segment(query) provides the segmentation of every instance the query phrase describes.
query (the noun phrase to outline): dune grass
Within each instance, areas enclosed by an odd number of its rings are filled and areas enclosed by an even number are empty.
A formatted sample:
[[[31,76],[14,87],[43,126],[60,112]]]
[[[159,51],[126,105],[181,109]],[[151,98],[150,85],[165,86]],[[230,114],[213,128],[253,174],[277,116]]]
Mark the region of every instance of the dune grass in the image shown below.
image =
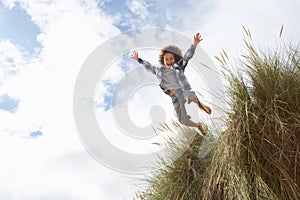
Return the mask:
[[[266,52],[259,51],[254,48],[249,31],[245,30],[247,36],[245,42],[248,52],[240,58],[239,73],[235,73],[229,70],[226,61],[227,56],[224,51],[218,58],[224,70],[224,75],[229,82],[228,95],[228,102],[229,108],[224,122],[227,128],[221,135],[213,149],[206,157],[200,159],[197,155],[203,138],[197,134],[192,143],[185,153],[171,165],[166,165],[162,162],[162,168],[154,173],[149,180],[149,187],[137,193],[136,198],[144,200],[193,200],[238,199],[249,200],[256,199],[293,200],[300,199],[300,64],[300,55],[299,48],[282,47]]]
[[[143,191],[139,191],[137,195],[137,199],[141,199],[145,200],[151,199],[155,200],[162,199],[199,199],[199,185],[201,185],[202,180],[201,175],[207,170],[205,166],[209,166],[201,162],[205,161],[198,158],[198,153],[200,145],[203,139],[200,134],[196,134],[192,142],[188,148],[185,146],[186,140],[182,138],[173,138],[171,147],[169,147],[170,154],[175,154],[185,149],[187,150],[177,159],[173,163],[168,165],[162,159],[159,164],[163,166],[156,171],[152,176],[147,178],[150,187]],[[186,135],[190,134],[194,130],[187,128],[180,128],[181,133]]]

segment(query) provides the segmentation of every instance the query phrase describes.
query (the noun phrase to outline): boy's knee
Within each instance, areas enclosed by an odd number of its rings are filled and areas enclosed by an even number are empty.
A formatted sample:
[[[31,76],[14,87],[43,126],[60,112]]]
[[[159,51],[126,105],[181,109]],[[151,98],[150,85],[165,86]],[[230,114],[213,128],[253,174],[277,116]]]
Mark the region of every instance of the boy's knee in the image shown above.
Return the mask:
[[[188,99],[194,101],[198,100],[198,99],[196,95],[190,95],[189,94]]]
[[[187,125],[187,120],[181,120],[180,123],[184,125]]]
[[[185,119],[180,121],[181,124],[185,125],[189,125],[189,118],[187,118]]]

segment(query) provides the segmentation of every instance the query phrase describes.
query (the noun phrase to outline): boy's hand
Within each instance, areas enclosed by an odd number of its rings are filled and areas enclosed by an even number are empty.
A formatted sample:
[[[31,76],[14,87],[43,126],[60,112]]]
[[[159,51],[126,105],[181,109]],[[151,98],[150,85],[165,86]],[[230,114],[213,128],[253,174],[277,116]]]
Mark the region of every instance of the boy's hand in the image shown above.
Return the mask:
[[[139,53],[135,50],[134,49],[133,53],[131,53],[130,57],[136,61],[139,59],[138,54]]]
[[[201,40],[202,42],[203,38],[202,39],[200,33],[197,33],[194,37],[194,42],[193,46],[196,47],[200,42]]]

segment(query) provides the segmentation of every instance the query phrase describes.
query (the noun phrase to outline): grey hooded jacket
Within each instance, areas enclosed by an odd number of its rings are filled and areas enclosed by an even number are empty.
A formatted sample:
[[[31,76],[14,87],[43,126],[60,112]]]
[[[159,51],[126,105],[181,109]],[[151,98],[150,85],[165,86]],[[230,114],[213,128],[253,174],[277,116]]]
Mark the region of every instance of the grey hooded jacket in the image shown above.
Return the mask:
[[[154,74],[158,79],[159,80],[161,89],[162,89],[167,95],[169,90],[174,89],[191,90],[191,87],[184,73],[185,68],[187,65],[189,60],[193,57],[195,50],[194,46],[192,44],[191,46],[180,60],[176,63],[170,68],[164,67],[166,66],[157,67],[153,65],[147,61],[140,58],[138,60],[139,63],[144,66],[146,70]]]

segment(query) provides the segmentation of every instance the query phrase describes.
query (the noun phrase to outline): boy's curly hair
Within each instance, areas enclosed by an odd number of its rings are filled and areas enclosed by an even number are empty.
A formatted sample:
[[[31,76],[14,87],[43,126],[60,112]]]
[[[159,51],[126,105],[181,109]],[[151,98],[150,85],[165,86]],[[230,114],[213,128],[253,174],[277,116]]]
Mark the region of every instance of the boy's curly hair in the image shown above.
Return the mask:
[[[161,49],[158,57],[158,62],[162,65],[164,65],[164,58],[163,58],[166,53],[172,53],[174,55],[175,59],[175,63],[177,63],[182,57],[182,53],[181,49],[176,46],[172,45],[168,45],[170,46],[167,46]]]

